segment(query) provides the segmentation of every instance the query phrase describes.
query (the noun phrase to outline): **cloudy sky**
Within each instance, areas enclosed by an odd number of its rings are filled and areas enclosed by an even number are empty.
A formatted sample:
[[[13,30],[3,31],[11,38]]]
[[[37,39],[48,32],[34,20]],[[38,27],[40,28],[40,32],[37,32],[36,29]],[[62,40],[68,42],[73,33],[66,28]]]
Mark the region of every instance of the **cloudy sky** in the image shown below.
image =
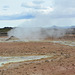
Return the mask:
[[[15,27],[22,24],[27,25],[29,23],[37,25],[50,26],[54,25],[59,26],[71,26],[73,25],[74,27],[75,23],[75,0],[0,0],[0,27],[10,26]]]

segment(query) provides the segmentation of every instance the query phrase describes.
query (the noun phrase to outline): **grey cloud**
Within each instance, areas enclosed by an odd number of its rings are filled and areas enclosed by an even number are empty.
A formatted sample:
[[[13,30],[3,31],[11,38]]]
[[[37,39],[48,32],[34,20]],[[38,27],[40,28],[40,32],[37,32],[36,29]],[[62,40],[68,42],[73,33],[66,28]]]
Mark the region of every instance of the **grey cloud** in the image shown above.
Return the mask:
[[[32,5],[32,6],[25,3],[24,4],[23,2],[21,6],[25,8],[31,8],[35,10],[36,9],[47,9],[47,7],[42,7],[39,5]]]
[[[26,4],[27,3],[22,3],[21,6],[27,8],[33,8],[33,7]]]
[[[4,11],[7,11],[9,9],[3,8]]]
[[[75,18],[75,0],[54,0],[55,4],[54,5],[54,10],[52,14],[51,15],[52,17],[57,18]]]
[[[67,18],[75,18],[75,0],[53,0],[55,2],[55,4],[53,4],[54,6],[53,7],[54,7],[54,11],[52,13],[47,14],[49,17],[50,20],[55,18],[56,19],[57,18],[58,19],[59,18],[60,19],[60,18],[66,18],[67,19]],[[15,15],[15,14],[10,16],[0,16],[0,20],[5,18],[5,19],[10,19],[13,20],[13,19],[29,19],[29,18],[34,18],[35,16],[34,14],[38,15],[37,14],[42,14],[42,13],[39,13],[34,10],[47,9],[47,4],[46,7],[40,7],[40,4],[43,4],[44,3],[45,6],[45,2],[47,3],[49,0],[46,0],[46,1],[43,0],[38,0],[37,2],[36,0],[32,1],[33,5],[31,5],[24,3],[21,4],[22,7],[29,9],[30,7],[33,10],[30,12],[29,10],[29,13],[34,12],[32,14],[25,15],[25,14],[19,14],[19,15]],[[3,7],[3,10],[7,10],[9,8],[9,6],[5,6]],[[45,16],[43,18],[45,18]],[[47,2],[46,1],[47,1]]]
[[[36,1],[33,1],[34,4],[41,4],[45,2],[41,0],[40,0]]]
[[[2,7],[4,8],[8,8],[10,7],[6,5],[4,6]]]
[[[53,19],[54,18],[67,18],[65,19],[70,18],[75,18],[75,14],[63,14],[65,15],[59,14],[53,14],[49,16]]]
[[[54,0],[55,4],[55,6],[68,8],[71,7],[73,7],[74,9],[75,5],[75,0]]]
[[[3,10],[6,10],[4,11],[8,10],[9,6],[5,5],[4,7],[3,5]]]
[[[16,14],[8,16],[0,16],[0,20],[13,20],[26,19],[33,19],[35,16],[32,14],[24,14],[20,13],[22,14]]]

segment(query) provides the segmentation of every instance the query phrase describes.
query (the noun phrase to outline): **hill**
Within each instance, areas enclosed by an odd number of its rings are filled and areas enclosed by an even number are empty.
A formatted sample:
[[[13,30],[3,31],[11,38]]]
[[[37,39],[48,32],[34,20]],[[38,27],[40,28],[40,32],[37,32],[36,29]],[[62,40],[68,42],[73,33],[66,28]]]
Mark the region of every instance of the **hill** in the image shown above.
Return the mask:
[[[7,36],[7,32],[11,30],[12,29],[14,28],[10,27],[3,27],[5,28],[0,28],[0,36]]]

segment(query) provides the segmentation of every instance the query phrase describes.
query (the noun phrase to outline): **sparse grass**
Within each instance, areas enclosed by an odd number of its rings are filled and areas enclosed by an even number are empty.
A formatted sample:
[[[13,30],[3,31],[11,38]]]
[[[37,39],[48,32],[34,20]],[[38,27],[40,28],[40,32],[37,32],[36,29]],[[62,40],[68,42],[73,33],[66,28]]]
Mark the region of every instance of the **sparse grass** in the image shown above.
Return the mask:
[[[0,32],[7,32],[11,30],[13,28],[11,27],[3,27],[5,28],[0,28]]]

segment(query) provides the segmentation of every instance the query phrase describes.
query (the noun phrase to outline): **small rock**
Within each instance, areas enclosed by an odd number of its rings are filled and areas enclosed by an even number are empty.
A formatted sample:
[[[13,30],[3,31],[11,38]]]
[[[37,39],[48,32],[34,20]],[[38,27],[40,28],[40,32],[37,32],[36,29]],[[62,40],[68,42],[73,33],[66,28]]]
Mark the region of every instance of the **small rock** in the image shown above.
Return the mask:
[[[34,68],[36,68],[35,66]]]
[[[49,60],[45,60],[45,62],[49,62]]]

